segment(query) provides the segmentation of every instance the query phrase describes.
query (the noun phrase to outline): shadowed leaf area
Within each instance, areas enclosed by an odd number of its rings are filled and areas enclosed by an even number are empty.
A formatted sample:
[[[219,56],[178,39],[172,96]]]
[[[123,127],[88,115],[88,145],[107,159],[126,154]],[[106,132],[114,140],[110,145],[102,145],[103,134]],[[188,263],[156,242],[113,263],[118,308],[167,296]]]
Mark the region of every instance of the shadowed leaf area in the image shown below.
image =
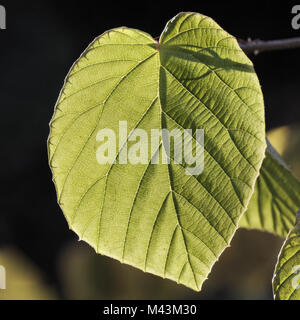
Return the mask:
[[[251,199],[247,210],[241,219],[240,226],[251,229],[256,229],[273,233],[285,238],[294,225],[296,218],[296,213],[300,206],[300,182],[296,179],[287,166],[268,141],[268,147],[266,151],[266,156],[261,167],[260,174],[256,182],[254,193]]]

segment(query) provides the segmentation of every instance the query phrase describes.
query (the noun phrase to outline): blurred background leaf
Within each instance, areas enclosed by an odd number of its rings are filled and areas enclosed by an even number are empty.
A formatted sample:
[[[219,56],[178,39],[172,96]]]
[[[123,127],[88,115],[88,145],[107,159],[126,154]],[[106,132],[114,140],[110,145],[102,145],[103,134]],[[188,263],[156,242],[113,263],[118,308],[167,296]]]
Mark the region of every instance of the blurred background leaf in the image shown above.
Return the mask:
[[[6,290],[0,290],[0,300],[16,300],[23,299],[30,300],[41,299],[54,299],[57,297],[53,288],[47,284],[41,272],[24,254],[14,247],[8,247],[0,249],[0,265],[4,266],[6,271]]]
[[[268,133],[268,137],[271,143],[276,149],[288,165],[290,169],[299,180],[300,178],[300,123],[296,123],[288,126],[284,126],[270,130]]]

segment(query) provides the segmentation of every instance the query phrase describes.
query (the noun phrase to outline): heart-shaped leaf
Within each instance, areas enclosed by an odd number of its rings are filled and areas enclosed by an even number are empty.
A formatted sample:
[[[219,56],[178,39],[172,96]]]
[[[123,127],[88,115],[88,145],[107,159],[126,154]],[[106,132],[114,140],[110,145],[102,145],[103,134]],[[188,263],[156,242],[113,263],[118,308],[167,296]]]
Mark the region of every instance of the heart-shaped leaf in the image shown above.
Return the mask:
[[[265,132],[263,99],[259,83],[251,62],[241,50],[236,40],[210,18],[196,13],[180,13],[168,23],[158,42],[144,32],[123,27],[107,31],[93,42],[84,52],[69,73],[57,103],[52,121],[49,142],[49,157],[59,202],[71,229],[100,253],[112,257],[148,272],[174,280],[196,290],[200,289],[212,266],[229,243],[248,204],[265,153]],[[179,162],[177,158],[168,153],[166,140],[161,140],[145,163],[126,163],[127,151],[137,158],[141,148],[145,151],[151,147],[145,143],[134,144],[136,128],[143,129],[149,137],[153,129],[176,129],[182,136],[188,131],[187,138],[194,151],[200,143],[196,135],[196,129],[204,129],[204,172],[190,173],[188,161]],[[127,126],[128,134],[116,141],[107,137],[107,141],[100,145],[99,130],[107,130],[111,135],[120,133],[120,121]],[[152,163],[153,156],[161,158],[167,154],[170,163]],[[191,147],[186,156],[193,158]],[[104,163],[106,157],[114,162]],[[199,153],[196,162],[202,158]],[[106,146],[106,154],[101,152]],[[118,152],[114,155],[116,144]]]

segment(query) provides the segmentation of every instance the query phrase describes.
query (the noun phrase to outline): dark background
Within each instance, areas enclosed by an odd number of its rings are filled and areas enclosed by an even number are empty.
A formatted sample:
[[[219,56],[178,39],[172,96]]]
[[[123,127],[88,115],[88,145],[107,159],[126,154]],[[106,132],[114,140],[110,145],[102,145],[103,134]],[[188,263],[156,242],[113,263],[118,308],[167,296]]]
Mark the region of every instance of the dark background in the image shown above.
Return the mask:
[[[212,17],[227,31],[238,38],[276,39],[300,36],[300,30],[296,31],[291,28],[291,7],[298,2],[278,1],[243,2],[209,1],[156,2],[152,1],[85,1],[81,2],[43,1],[11,1],[0,1],[7,11],[7,30],[0,30],[0,125],[1,141],[0,162],[1,200],[0,223],[0,249],[12,248],[28,259],[42,274],[43,282],[53,290],[56,298],[222,298],[271,298],[271,275],[281,241],[275,237],[255,232],[239,231],[233,242],[233,252],[222,258],[212,275],[212,285],[204,285],[202,293],[198,294],[168,281],[135,270],[105,257],[95,255],[89,247],[77,241],[75,234],[68,230],[67,224],[57,204],[55,191],[47,161],[47,146],[48,126],[63,80],[72,64],[94,38],[109,29],[123,25],[143,30],[155,37],[160,35],[167,21],[181,11],[195,11]],[[266,105],[266,121],[268,129],[300,123],[300,49],[261,53],[251,57],[261,83]],[[91,289],[74,288],[74,283],[87,272],[93,275]],[[257,284],[260,280],[249,280],[253,273],[253,268],[267,276],[267,285],[257,293]],[[248,250],[249,260],[237,258],[238,252]],[[250,282],[254,285],[250,292],[242,291]],[[271,256],[266,256],[262,246]]]

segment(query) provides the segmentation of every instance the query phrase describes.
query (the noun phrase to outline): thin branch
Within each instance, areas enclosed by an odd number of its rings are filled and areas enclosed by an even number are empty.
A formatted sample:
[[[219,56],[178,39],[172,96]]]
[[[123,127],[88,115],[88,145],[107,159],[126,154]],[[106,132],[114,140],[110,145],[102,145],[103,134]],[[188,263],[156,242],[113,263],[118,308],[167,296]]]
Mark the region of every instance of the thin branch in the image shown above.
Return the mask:
[[[270,51],[288,49],[296,48],[300,48],[300,37],[295,37],[293,38],[277,40],[271,40],[267,41],[259,40],[254,40],[248,39],[248,41],[240,40],[239,39],[239,44],[242,49],[245,53],[251,54],[252,53],[257,54],[264,51]]]

